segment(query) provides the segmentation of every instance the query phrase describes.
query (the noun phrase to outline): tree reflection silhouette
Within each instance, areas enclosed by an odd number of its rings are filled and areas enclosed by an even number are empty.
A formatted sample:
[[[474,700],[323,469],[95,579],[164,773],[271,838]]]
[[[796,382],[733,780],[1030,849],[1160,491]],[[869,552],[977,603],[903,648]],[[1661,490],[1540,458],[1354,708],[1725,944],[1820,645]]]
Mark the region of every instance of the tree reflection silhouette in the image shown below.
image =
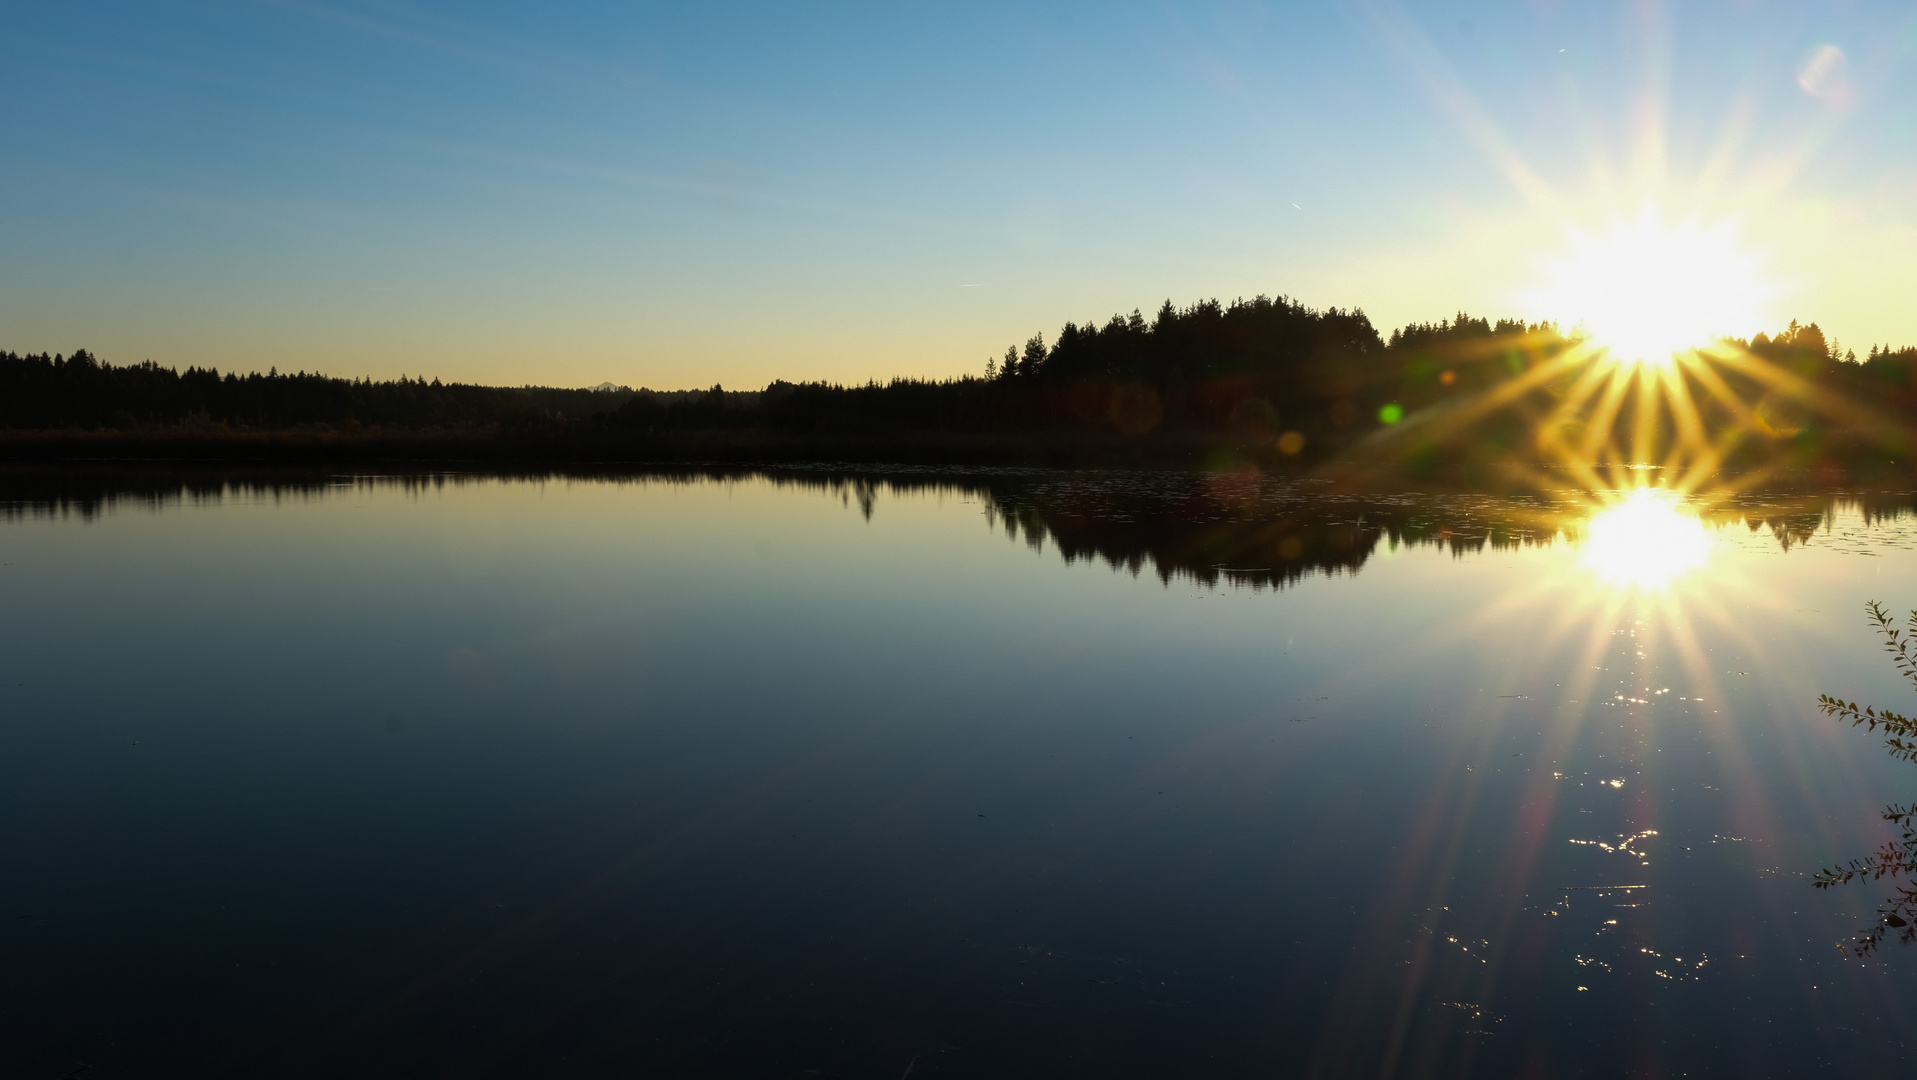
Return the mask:
[[[1329,490],[1313,483],[1251,474],[1134,474],[1071,475],[987,485],[987,514],[1013,538],[1040,547],[1049,540],[1067,563],[1090,559],[1136,575],[1148,567],[1162,580],[1185,579],[1210,588],[1219,584],[1281,590],[1313,575],[1356,574],[1381,548],[1434,547],[1459,556],[1584,540],[1595,508],[1592,499],[1563,492],[1488,494],[1367,493]],[[1752,532],[1768,532],[1785,551],[1808,542],[1842,510],[1856,510],[1868,521],[1910,513],[1914,500],[1906,494],[1806,494],[1744,495],[1697,511],[1706,529],[1743,525]]]
[[[1314,575],[1356,574],[1381,548],[1434,547],[1459,556],[1583,539],[1596,505],[1589,494],[1524,488],[1496,493],[1350,491],[1325,482],[1255,472],[1069,471],[1029,469],[849,468],[827,464],[768,468],[720,466],[348,471],[320,466],[236,466],[162,463],[0,467],[0,520],[70,516],[88,519],[121,505],[152,509],[236,499],[317,499],[371,487],[420,492],[502,481],[688,484],[749,480],[819,491],[872,520],[885,495],[947,494],[981,503],[989,525],[1037,549],[1050,543],[1065,562],[1101,561],[1118,571],[1213,585],[1284,589]],[[1910,493],[1790,493],[1721,495],[1721,502],[1694,507],[1704,527],[1741,526],[1768,534],[1786,551],[1808,542],[1842,510],[1859,512],[1867,522],[1905,515],[1917,504]]]

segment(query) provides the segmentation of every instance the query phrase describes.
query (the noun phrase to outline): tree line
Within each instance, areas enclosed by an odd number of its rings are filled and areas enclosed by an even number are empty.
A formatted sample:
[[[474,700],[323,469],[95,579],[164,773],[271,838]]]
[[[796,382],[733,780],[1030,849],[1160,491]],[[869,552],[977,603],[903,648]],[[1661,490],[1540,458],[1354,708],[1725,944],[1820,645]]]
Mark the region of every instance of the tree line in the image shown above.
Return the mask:
[[[1407,325],[1382,336],[1360,309],[1314,309],[1286,297],[1198,302],[1063,326],[1050,343],[1039,333],[987,360],[979,373],[941,380],[905,378],[856,385],[778,380],[759,391],[680,391],[493,387],[405,377],[384,381],[295,373],[237,374],[196,367],[180,371],[148,362],[115,367],[82,350],[67,356],[0,354],[0,427],[20,431],[188,428],[258,431],[455,430],[484,433],[591,433],[599,439],[675,432],[760,430],[789,436],[942,432],[1208,436],[1307,457],[1328,455],[1407,418],[1440,413],[1458,403],[1497,397],[1498,408],[1474,412],[1469,426],[1424,449],[1432,453],[1499,453],[1524,447],[1585,370],[1573,366],[1501,397],[1495,391],[1577,346],[1576,336],[1554,325],[1471,316]],[[1917,418],[1917,349],[1873,346],[1862,361],[1828,341],[1819,326],[1794,323],[1778,333],[1730,343],[1810,386],[1869,404],[1907,426]],[[1815,444],[1833,424],[1750,375],[1732,372],[1690,394],[1707,424],[1757,424],[1772,439]],[[1718,389],[1757,407],[1742,413]],[[1620,413],[1619,424],[1647,422]]]
[[[315,373],[225,373],[192,365],[183,371],[149,362],[115,366],[80,348],[70,355],[0,353],[0,427],[28,430],[214,426],[258,430],[281,430],[318,426],[349,430],[360,427],[430,428],[439,427],[543,428],[616,409],[639,392],[624,388],[579,389],[490,387],[403,376],[388,381],[331,377]]]

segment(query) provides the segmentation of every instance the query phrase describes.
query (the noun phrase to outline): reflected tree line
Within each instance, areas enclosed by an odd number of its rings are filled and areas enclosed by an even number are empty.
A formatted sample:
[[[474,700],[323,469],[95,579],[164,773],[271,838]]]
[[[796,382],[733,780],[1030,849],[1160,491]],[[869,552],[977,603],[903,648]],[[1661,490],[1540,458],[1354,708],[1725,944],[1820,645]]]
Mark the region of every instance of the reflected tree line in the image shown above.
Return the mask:
[[[1313,575],[1355,574],[1384,549],[1431,547],[1460,556],[1580,540],[1591,510],[1589,501],[1529,495],[1383,494],[1324,491],[1316,485],[1251,474],[1170,477],[1151,474],[1122,474],[1053,480],[990,492],[987,519],[1037,549],[1049,541],[1066,562],[1096,561],[1135,575],[1148,569],[1167,584],[1178,578],[1209,587],[1223,585],[1281,589]],[[1699,512],[1708,527],[1736,527],[1768,535],[1785,551],[1810,542],[1844,511],[1860,513],[1869,521],[1902,517],[1917,508],[1917,497],[1902,493],[1845,495],[1815,494],[1750,497]]]
[[[0,353],[0,429],[147,432],[360,434],[400,431],[561,439],[578,454],[663,454],[659,439],[690,439],[714,453],[731,438],[766,453],[769,435],[798,440],[855,436],[898,448],[900,439],[927,434],[1192,441],[1206,453],[1230,452],[1263,463],[1320,460],[1349,452],[1402,425],[1388,452],[1415,464],[1534,455],[1546,442],[1584,445],[1585,429],[1601,426],[1616,447],[1669,448],[1687,419],[1671,411],[1625,409],[1601,393],[1576,410],[1561,407],[1608,362],[1556,326],[1460,315],[1381,334],[1359,309],[1314,309],[1286,298],[1258,297],[1224,304],[1215,300],[1063,326],[1050,342],[1037,333],[972,374],[944,380],[902,379],[858,385],[777,380],[761,390],[656,392],[607,385],[591,390],[491,387],[418,379],[342,379],[311,373],[224,374],[211,368],[107,364],[83,350],[64,356]],[[1917,349],[1873,346],[1861,360],[1812,325],[1791,324],[1781,332],[1723,344],[1759,365],[1677,373],[1681,397],[1707,431],[1738,434],[1723,442],[1725,461],[1909,460],[1909,430],[1917,421]],[[1837,401],[1869,403],[1863,413],[1826,406]],[[1408,419],[1458,417],[1455,424],[1407,424]]]
[[[166,462],[146,466],[0,468],[0,520],[58,517],[90,518],[117,508],[160,509],[233,500],[315,500],[355,490],[426,492],[497,482],[648,484],[754,482],[820,492],[871,519],[885,496],[942,495],[977,501],[988,526],[1038,550],[1050,545],[1067,564],[1092,561],[1132,575],[1148,572],[1162,581],[1282,589],[1313,575],[1356,574],[1383,549],[1430,547],[1461,556],[1579,539],[1591,507],[1589,500],[1531,492],[1479,495],[1339,491],[1322,481],[1280,478],[1250,470],[1228,473],[1137,471],[1070,472],[1033,469],[847,469],[830,465],[770,468],[711,466],[635,470],[618,466],[361,473],[314,467],[182,468]],[[1699,511],[1706,524],[1767,534],[1785,551],[1812,541],[1842,512],[1859,513],[1869,522],[1911,514],[1917,498],[1908,493],[1779,493],[1738,499]]]

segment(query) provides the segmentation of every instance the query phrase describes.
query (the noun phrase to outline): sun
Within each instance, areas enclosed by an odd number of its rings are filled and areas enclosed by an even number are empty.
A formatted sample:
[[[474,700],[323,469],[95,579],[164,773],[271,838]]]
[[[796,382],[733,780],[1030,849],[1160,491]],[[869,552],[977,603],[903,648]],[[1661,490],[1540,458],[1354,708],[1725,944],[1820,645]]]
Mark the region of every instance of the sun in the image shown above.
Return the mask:
[[[1594,348],[1604,349],[1615,362],[1665,364],[1724,335],[1747,335],[1764,324],[1765,304],[1775,291],[1763,279],[1760,260],[1739,246],[1733,224],[1725,221],[1708,227],[1694,219],[1668,226],[1654,206],[1647,205],[1635,219],[1613,218],[1604,232],[1595,235],[1567,225],[1567,251],[1544,262],[1543,284],[1523,299],[1562,326],[1579,328]]]

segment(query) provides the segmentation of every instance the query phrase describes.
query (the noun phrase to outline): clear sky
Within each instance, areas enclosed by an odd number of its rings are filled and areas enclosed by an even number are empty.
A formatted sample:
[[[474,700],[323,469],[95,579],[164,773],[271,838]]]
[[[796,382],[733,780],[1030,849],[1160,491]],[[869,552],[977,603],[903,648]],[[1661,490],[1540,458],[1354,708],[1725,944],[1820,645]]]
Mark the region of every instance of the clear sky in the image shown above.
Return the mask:
[[[558,385],[759,386],[773,378],[849,380],[968,372],[1029,334],[1162,302],[1270,294],[1365,310],[1382,330],[1457,312],[1575,319],[1540,298],[1553,266],[1621,220],[1704,234],[1748,257],[1763,321],[1813,320],[1861,355],[1872,341],[1917,345],[1917,4],[1904,3],[1344,3],[566,4],[306,2],[14,2],[0,19],[0,349],[64,351],[84,346],[110,360]]]

